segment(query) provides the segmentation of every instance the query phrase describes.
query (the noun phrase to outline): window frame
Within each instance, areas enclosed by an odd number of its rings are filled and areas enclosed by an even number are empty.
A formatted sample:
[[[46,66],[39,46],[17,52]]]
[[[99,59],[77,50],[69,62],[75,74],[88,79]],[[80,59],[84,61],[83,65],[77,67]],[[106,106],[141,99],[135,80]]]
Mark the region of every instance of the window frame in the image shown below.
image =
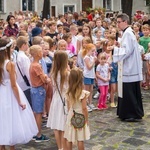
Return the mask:
[[[150,6],[150,0],[145,0],[145,6]]]
[[[6,0],[0,0],[2,4],[1,8],[0,13],[5,13],[6,11]]]
[[[76,4],[64,4],[63,7],[63,11],[64,15],[66,12],[65,11],[65,7],[69,7],[73,6],[73,10],[74,8],[73,12],[76,12]]]
[[[103,4],[104,6],[103,7],[107,10],[112,10],[112,0],[107,0],[103,0]],[[108,8],[108,4],[107,6],[108,2],[109,1],[110,1],[110,8]]]
[[[27,6],[26,10],[23,10],[23,0],[21,0],[21,10],[24,11],[36,11],[37,4],[37,0],[32,0],[32,4],[31,8],[33,9],[29,10],[29,0],[25,0],[27,4]]]

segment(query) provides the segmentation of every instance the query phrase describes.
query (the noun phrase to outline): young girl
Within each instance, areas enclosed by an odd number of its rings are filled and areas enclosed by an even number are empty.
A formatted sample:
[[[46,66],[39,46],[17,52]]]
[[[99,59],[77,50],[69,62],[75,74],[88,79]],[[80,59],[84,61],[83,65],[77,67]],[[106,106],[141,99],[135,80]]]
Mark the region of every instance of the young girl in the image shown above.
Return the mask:
[[[79,150],[84,150],[84,140],[86,140],[90,139],[90,133],[88,123],[88,113],[86,105],[86,100],[90,94],[88,91],[83,90],[83,74],[81,70],[77,68],[75,68],[71,70],[69,77],[69,87],[67,93],[67,100],[69,112],[67,118],[65,129],[64,137],[66,138],[68,142],[67,143],[68,149],[66,150],[72,150],[72,143],[76,143],[77,142]],[[73,110],[74,110],[78,113],[84,114],[86,122],[84,127],[80,129],[75,129],[71,124],[71,119],[73,115]]]
[[[69,50],[69,52],[75,54],[75,48],[73,44],[72,43],[72,34],[71,33],[67,33],[65,34],[64,34],[62,38],[67,42],[67,50]]]
[[[95,110],[96,108],[92,103],[92,99],[93,87],[95,76],[95,69],[94,71],[95,62],[97,59],[96,54],[95,56],[96,50],[96,49],[95,45],[90,43],[91,44],[87,44],[85,48],[82,52],[83,59],[84,65],[83,73],[84,79],[85,90],[89,91],[90,93],[90,95],[88,99],[88,111]]]
[[[83,70],[84,66],[83,62],[82,53],[83,49],[85,49],[85,48],[88,43],[92,43],[92,39],[91,41],[90,37],[84,37],[82,41],[82,47],[78,54],[77,59],[77,64],[79,67],[79,68]]]
[[[1,37],[0,42],[0,92],[0,122],[0,148],[1,150],[5,150],[5,146],[3,145],[8,145],[10,146],[10,150],[15,150],[15,149],[14,145],[19,144],[23,144],[27,143],[31,140],[33,136],[37,134],[38,131],[34,116],[29,104],[24,94],[16,82],[16,76],[14,63],[10,61],[10,46],[11,46],[13,42],[11,40],[7,39],[2,39]]]
[[[114,101],[115,94],[117,91],[117,84],[118,68],[118,64],[113,62],[112,59],[112,48],[111,48],[113,44],[113,40],[110,39],[106,44],[106,51],[105,51],[107,55],[106,54],[107,58],[107,62],[110,66],[111,71],[110,80],[109,85],[110,83],[110,100],[111,104],[110,102],[110,107],[114,108],[116,107],[115,100]]]
[[[98,102],[98,109],[103,110],[101,109],[106,109],[108,108],[106,104],[106,100],[108,92],[109,85],[110,75],[109,66],[107,62],[106,64],[106,54],[104,53],[100,53],[98,57],[98,59],[100,63],[97,67],[96,70],[97,81],[100,91],[101,94],[100,94]]]
[[[89,37],[91,39],[92,43],[94,43],[95,45],[96,41],[96,38],[93,36],[92,35],[91,27],[87,24],[84,24],[82,32],[83,32],[83,37]]]
[[[54,130],[55,137],[57,145],[59,150],[64,149],[62,150],[67,150],[65,146],[64,134],[64,130],[66,119],[66,113],[64,105],[64,103],[66,104],[64,97],[68,87],[68,75],[69,73],[67,69],[68,67],[68,57],[66,53],[62,51],[57,51],[56,53],[55,51],[53,62],[51,74],[52,81],[53,87],[53,95],[49,113],[48,117],[47,126]]]

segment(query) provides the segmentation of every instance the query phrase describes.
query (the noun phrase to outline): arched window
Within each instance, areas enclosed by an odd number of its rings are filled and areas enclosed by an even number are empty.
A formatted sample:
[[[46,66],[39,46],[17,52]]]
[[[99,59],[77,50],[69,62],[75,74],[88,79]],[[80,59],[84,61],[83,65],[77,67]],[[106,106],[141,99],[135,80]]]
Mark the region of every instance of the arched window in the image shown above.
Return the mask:
[[[31,11],[35,11],[35,0],[22,0],[22,11],[27,11],[25,10]]]

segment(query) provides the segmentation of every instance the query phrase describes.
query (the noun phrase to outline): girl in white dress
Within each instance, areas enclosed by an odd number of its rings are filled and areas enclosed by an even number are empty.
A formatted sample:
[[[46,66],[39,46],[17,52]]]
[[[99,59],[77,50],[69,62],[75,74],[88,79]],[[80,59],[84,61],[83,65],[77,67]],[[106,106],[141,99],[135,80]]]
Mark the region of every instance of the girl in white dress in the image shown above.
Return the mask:
[[[57,145],[59,150],[64,149],[62,150],[67,150],[67,148],[65,146],[64,131],[66,119],[66,112],[64,112],[65,106],[64,108],[65,99],[65,95],[67,90],[68,84],[68,73],[69,75],[68,68],[68,57],[66,52],[58,50],[59,51],[55,52],[53,61],[52,70],[50,74],[51,76],[53,87],[53,95],[49,113],[48,117],[47,126],[54,130],[55,137]],[[62,99],[61,97],[62,95]]]
[[[88,122],[88,113],[86,105],[86,101],[88,97],[90,94],[90,92],[88,91],[82,90],[84,89],[83,84],[83,74],[81,70],[77,68],[75,68],[70,71],[69,80],[69,87],[67,93],[67,99],[69,111],[67,117],[64,136],[67,140],[67,150],[72,150],[72,143],[77,143],[78,147],[78,150],[84,150],[84,140],[86,140],[90,139],[90,134]],[[74,127],[71,123],[71,119],[74,113],[73,114],[73,110],[78,113],[83,114],[85,117],[85,124],[83,128],[74,128]]]
[[[13,42],[13,41],[6,38],[7,39],[0,39],[0,150],[5,150],[5,145],[6,145],[10,146],[10,150],[14,150],[16,144],[23,144],[27,143],[31,140],[33,136],[37,134],[38,131],[34,116],[30,106],[24,94],[16,82],[15,66],[14,66],[13,62],[10,61],[10,48]]]

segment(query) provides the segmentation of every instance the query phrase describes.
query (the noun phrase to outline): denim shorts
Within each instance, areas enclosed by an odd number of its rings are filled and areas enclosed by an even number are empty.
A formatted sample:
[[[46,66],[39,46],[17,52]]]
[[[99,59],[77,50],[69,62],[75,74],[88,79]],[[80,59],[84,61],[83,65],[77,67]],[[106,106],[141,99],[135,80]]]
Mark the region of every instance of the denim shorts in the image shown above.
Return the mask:
[[[46,96],[46,92],[44,88],[41,86],[39,87],[32,87],[30,93],[31,91],[31,95],[32,105],[33,112],[38,113],[42,113],[44,109],[44,104]]]
[[[84,84],[86,85],[90,85],[94,84],[94,79],[92,78],[88,78],[84,77]]]
[[[111,72],[111,77],[109,82],[110,84],[117,83],[118,70],[118,66],[117,63],[113,63],[113,61],[111,65],[112,67],[113,68]]]

